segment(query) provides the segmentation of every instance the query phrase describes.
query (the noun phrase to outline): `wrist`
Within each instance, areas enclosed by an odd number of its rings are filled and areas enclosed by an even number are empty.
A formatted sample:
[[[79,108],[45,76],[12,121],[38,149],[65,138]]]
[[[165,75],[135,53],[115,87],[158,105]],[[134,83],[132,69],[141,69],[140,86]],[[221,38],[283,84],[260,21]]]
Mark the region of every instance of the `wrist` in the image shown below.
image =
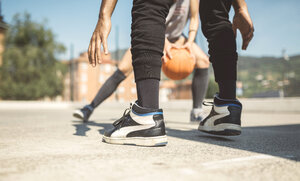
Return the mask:
[[[110,19],[111,15],[109,12],[105,11],[101,11],[99,14],[99,19],[104,20]]]
[[[191,44],[195,41],[192,39],[188,39],[186,43],[187,44]]]
[[[197,33],[197,29],[191,29],[190,28],[189,33],[193,32]]]
[[[239,13],[248,12],[248,11],[247,7],[240,7],[238,8],[234,8],[235,13]]]
[[[240,13],[241,12],[248,11],[247,6],[247,5],[244,1],[243,3],[238,1],[233,1],[233,5],[232,3],[233,7],[233,8],[235,12],[236,13]]]
[[[111,19],[107,16],[100,16],[98,19],[98,25],[99,23],[103,25],[104,24],[108,23],[110,20]]]

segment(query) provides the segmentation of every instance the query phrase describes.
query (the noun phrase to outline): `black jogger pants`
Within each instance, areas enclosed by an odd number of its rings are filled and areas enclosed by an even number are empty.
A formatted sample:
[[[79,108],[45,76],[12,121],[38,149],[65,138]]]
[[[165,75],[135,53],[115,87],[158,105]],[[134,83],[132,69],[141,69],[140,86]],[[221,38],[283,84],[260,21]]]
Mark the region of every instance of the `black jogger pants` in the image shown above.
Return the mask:
[[[232,27],[232,24],[229,20],[229,12],[232,4],[232,0],[200,0],[200,9],[199,7],[202,29],[203,33],[207,39],[209,44],[209,48],[210,60],[213,66],[214,70],[215,78],[216,82],[230,80],[237,80],[237,61],[236,42]]]
[[[161,58],[163,54],[164,43],[165,39],[165,23],[170,7],[174,1],[172,0],[134,0],[133,3],[132,14],[131,37],[131,50],[135,77],[135,81],[147,79],[156,79],[160,80],[161,66],[162,65]]]

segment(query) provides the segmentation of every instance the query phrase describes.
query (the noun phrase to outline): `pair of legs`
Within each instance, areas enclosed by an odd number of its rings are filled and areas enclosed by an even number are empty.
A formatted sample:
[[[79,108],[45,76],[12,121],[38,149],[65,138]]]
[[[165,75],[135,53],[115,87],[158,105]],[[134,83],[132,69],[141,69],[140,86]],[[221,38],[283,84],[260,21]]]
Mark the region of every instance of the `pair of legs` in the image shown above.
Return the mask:
[[[208,41],[209,47],[210,60],[213,66],[216,81],[219,86],[219,93],[215,96],[211,113],[199,124],[198,130],[214,134],[229,135],[239,135],[241,132],[241,116],[242,104],[236,98],[237,61],[236,42],[231,22],[229,20],[229,12],[232,4],[232,0],[201,0],[199,9],[202,26],[202,30]],[[143,107],[147,115],[151,112],[158,114],[158,99],[159,83],[161,63],[160,59],[162,55],[164,37],[162,33],[165,31],[164,24],[166,14],[162,13],[172,2],[155,0],[154,1],[136,0],[137,4],[133,6],[132,43],[133,66],[137,85],[138,101],[138,105]],[[122,130],[122,126],[116,127],[113,132]],[[151,8],[154,4],[158,6],[158,9],[154,10]],[[140,114],[136,119],[141,119],[144,115]],[[152,17],[159,17],[162,19],[156,19]],[[105,136],[110,138],[110,133]],[[147,136],[140,135],[144,138]],[[134,115],[129,115],[127,118]],[[154,126],[153,129],[158,128]],[[153,115],[154,123],[155,119]],[[156,102],[156,104],[151,103]]]
[[[190,121],[194,122],[201,121],[203,117],[202,103],[205,97],[209,79],[209,74],[208,69],[209,65],[209,61],[208,57],[195,42],[192,45],[192,51],[194,52],[196,60],[195,70],[194,71],[192,85],[193,107],[190,117]],[[111,95],[117,88],[120,83],[127,77],[131,74],[133,70],[132,61],[132,56],[129,48],[124,55],[118,66],[118,68],[112,76],[107,79],[107,80],[100,89],[92,101],[90,105],[86,106],[83,110],[76,110],[74,116],[78,117],[87,121],[92,113],[93,110],[97,107]],[[181,36],[173,43],[180,46],[185,44],[187,40],[184,36]]]
[[[161,58],[163,54],[165,26],[165,19],[173,0],[133,0],[132,20],[131,49],[134,73],[137,86],[137,90],[138,98],[137,102],[128,109],[120,119],[115,122],[112,129],[105,132],[103,137],[103,141],[114,144],[131,144],[149,146],[165,145],[167,142],[163,117],[163,110],[158,108],[158,100],[159,84],[161,68]],[[200,0],[200,11],[203,31],[209,42],[209,51],[213,65],[216,80],[219,85],[221,98],[215,97],[211,114],[200,123],[198,130],[216,134],[235,135],[240,133],[240,124],[241,104],[234,98],[230,97],[232,93],[230,90],[228,95],[223,93],[234,87],[230,82],[235,82],[236,78],[236,66],[237,56],[236,52],[235,39],[231,25],[228,19],[228,14],[231,4],[231,0]]]
[[[206,93],[208,82],[208,73],[209,61],[208,57],[200,48],[197,44],[193,43],[192,47],[192,51],[194,52],[196,59],[196,63],[192,86],[193,104],[193,109],[201,108],[203,99],[204,99]],[[132,63],[132,56],[129,48],[124,55],[118,66],[118,68],[114,74],[108,79],[100,89],[95,97],[91,103],[91,105],[94,109],[98,106],[114,92],[122,81],[131,74],[133,70]],[[188,40],[182,36],[174,43],[178,45],[183,45]]]

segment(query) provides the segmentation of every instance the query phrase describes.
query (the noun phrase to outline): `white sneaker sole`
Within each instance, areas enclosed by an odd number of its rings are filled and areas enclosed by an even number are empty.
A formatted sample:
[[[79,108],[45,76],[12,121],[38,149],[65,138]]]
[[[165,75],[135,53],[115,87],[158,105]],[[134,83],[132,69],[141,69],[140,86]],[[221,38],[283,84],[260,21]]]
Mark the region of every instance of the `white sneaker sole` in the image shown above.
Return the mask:
[[[146,146],[163,146],[167,144],[167,137],[165,134],[164,136],[148,137],[137,137],[119,138],[114,138],[103,136],[103,141],[107,143],[114,144],[124,144],[129,145]]]
[[[198,130],[204,132],[217,135],[222,135],[229,136],[240,135],[241,133],[241,126],[236,124],[224,123],[223,124],[219,124],[214,126],[203,126],[199,125]]]
[[[73,113],[73,116],[82,120],[84,119],[84,117],[83,113],[79,110],[75,110]]]

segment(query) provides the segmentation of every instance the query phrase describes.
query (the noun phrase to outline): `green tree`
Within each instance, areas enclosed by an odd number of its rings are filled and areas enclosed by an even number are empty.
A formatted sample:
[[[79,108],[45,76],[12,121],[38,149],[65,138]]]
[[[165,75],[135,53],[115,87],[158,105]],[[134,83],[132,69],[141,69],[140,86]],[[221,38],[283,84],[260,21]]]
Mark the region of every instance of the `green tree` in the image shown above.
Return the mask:
[[[55,37],[51,30],[43,23],[35,23],[27,12],[22,15],[19,14],[15,15],[6,36],[5,45],[5,50],[3,54],[3,64],[0,70],[0,96],[2,99],[19,100],[34,100],[46,97],[54,98],[56,96],[62,94],[63,88],[63,75],[66,71],[66,68],[56,58],[59,54],[65,52],[65,47],[61,43],[56,42]]]

